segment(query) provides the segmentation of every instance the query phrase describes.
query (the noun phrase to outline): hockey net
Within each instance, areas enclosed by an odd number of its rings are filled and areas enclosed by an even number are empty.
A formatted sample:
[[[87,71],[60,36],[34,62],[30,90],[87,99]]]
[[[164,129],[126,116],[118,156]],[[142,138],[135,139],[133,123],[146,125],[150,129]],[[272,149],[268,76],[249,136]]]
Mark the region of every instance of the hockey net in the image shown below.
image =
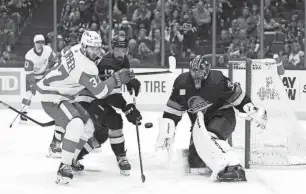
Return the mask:
[[[253,60],[247,66],[245,61],[231,61],[229,68],[229,77],[234,81],[240,82],[242,87],[246,89],[246,94],[250,95],[253,102],[256,106],[265,108],[268,113],[268,121],[266,129],[263,130],[255,124],[240,118],[238,113],[237,126],[235,131],[232,135],[231,140],[233,147],[244,150],[245,167],[268,166],[295,166],[306,165],[306,131],[298,120],[292,107],[286,91],[281,79],[277,72],[277,68],[273,59],[266,59],[262,60]]]

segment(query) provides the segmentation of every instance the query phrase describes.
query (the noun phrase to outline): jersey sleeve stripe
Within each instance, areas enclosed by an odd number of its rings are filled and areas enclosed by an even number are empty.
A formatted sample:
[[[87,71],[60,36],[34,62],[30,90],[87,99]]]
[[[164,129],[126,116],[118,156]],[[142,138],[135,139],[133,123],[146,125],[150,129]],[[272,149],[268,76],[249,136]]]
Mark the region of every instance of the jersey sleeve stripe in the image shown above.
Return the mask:
[[[173,108],[169,106],[166,106],[165,110],[164,111],[168,113],[173,114],[177,116],[180,116],[181,117],[185,111],[181,111]]]
[[[102,84],[100,85],[104,85],[104,87],[100,93],[94,95],[96,96],[96,97],[100,99],[105,98],[108,94],[108,89],[107,85]]]
[[[61,102],[60,107],[61,109],[68,118],[69,120],[73,119],[73,116],[63,102],[62,104]]]
[[[179,111],[185,111],[184,107],[178,103],[170,99],[169,99],[167,103],[167,107],[168,106],[175,109]]]
[[[80,102],[88,102],[89,103],[93,101],[94,99],[95,101],[95,98],[91,96],[80,95],[76,97],[75,100],[75,101]]]
[[[237,89],[238,87],[236,88],[236,92],[228,101],[230,104],[225,105],[220,108],[221,109],[225,109],[233,106],[237,106],[241,104],[241,103],[245,97],[246,96],[245,92],[242,91],[240,87],[238,88],[240,89]]]

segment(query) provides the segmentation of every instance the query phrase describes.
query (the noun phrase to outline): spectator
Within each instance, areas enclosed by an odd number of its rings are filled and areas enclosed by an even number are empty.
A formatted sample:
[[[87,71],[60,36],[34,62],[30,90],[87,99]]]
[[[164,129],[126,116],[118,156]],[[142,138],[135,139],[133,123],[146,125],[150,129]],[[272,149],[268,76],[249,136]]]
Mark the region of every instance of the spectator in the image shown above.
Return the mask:
[[[144,0],[141,0],[139,3],[139,8],[137,8],[134,12],[132,17],[132,21],[136,23],[136,25],[145,24],[150,24],[151,15],[151,11],[146,7],[146,4]],[[149,26],[145,25],[145,29],[148,30],[149,28]],[[142,28],[137,28],[140,29]]]
[[[0,3],[0,12],[4,12],[4,11],[8,12],[9,11],[8,7],[7,0],[1,0]]]
[[[8,12],[4,11],[1,18],[0,23],[0,33],[4,38],[5,45],[7,45],[6,49],[10,52],[14,44],[15,38],[15,24],[13,20],[8,17]]]
[[[112,0],[113,14],[114,17],[122,17],[122,16],[127,14],[127,5],[125,0]]]
[[[171,27],[170,35],[168,40],[170,44],[170,52],[172,56],[179,57],[179,55],[181,52],[181,48],[184,37],[184,35],[180,32],[179,23],[174,23]]]
[[[259,43],[258,45],[256,39],[251,39],[250,42],[250,48],[249,46],[248,51],[246,55],[247,58],[256,59],[259,57]]]
[[[229,31],[228,31],[224,29],[221,31],[221,35],[220,38],[218,42],[218,47],[224,48],[228,48],[229,47],[231,43],[231,39],[229,35]]]
[[[198,37],[201,39],[206,39],[208,38],[211,20],[211,16],[209,11],[205,6],[206,3],[202,1],[199,1],[196,8],[192,10],[193,12],[193,16],[198,26],[197,27]]]
[[[8,52],[6,51],[5,50],[2,54],[2,58],[0,54],[0,64],[9,64],[10,60],[10,56]]]
[[[150,39],[146,36],[147,33],[145,29],[141,29],[139,33],[138,39],[137,41],[137,45],[143,44],[142,43],[146,45],[147,49],[148,47],[150,51],[150,48],[152,48],[152,43]]]
[[[228,63],[229,61],[227,55],[220,55],[217,60],[217,62],[216,66],[219,67],[224,68],[228,68]]]
[[[280,26],[280,24],[275,21],[272,17],[272,12],[270,8],[267,8],[266,10],[265,8],[264,15],[265,13],[264,18],[264,31],[273,31],[277,30]],[[260,35],[260,28],[258,24],[258,29]],[[261,22],[257,23],[260,24],[260,23]]]
[[[131,67],[136,67],[140,65],[140,61],[138,58],[137,60],[138,52],[136,40],[132,39],[129,42],[128,48],[129,50],[128,55],[127,55],[130,62]]]
[[[304,64],[300,64],[302,58],[304,58],[304,53],[301,49],[300,43],[295,41],[295,42],[292,43],[292,47],[291,54],[289,56],[289,63],[292,63],[293,64],[295,68],[300,68],[304,66]]]
[[[151,22],[151,30],[158,28],[161,28],[161,16],[159,11],[155,10],[154,13],[154,17]]]
[[[231,24],[231,28],[229,28],[229,31],[231,38],[236,38],[238,36],[240,28],[239,27],[238,21],[235,19],[233,20],[232,20]]]
[[[191,26],[193,25],[189,23],[184,23],[183,26],[183,36],[184,34],[182,45],[182,56],[185,57],[190,57],[195,46],[197,32],[195,27]]]
[[[246,6],[243,10],[242,15],[242,17],[239,17],[237,20],[239,28],[240,29],[246,29],[248,33],[249,34],[253,32],[256,29],[257,25],[256,27],[257,23],[255,19],[254,21],[252,17],[250,17],[249,10]]]
[[[119,23],[119,30],[121,30],[125,31],[126,35],[128,39],[132,39],[133,37],[133,31],[131,25],[130,26],[128,19],[127,21],[127,17],[122,17],[122,21],[120,25]]]
[[[280,53],[281,57],[283,55],[287,55],[289,58],[289,56],[291,53],[291,47],[290,43],[286,42],[284,45],[282,52],[281,50]]]

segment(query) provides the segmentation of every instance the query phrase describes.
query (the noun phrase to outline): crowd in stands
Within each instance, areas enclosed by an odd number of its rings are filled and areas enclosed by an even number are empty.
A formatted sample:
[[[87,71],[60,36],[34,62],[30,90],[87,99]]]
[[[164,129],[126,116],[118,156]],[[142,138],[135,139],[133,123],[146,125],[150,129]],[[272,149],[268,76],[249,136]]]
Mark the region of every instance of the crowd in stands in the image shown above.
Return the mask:
[[[213,0],[112,0],[112,31],[110,32],[109,21],[108,0],[66,0],[57,27],[57,52],[69,45],[74,45],[78,42],[83,31],[87,29],[94,30],[101,34],[103,41],[103,49],[108,52],[109,46],[109,32],[113,36],[117,34],[125,36],[129,39],[129,57],[132,65],[145,67],[150,65],[161,66],[161,44],[165,42],[165,56],[173,55],[181,62],[188,62],[190,58],[198,54],[207,54],[212,53],[212,24]],[[255,59],[260,58],[260,0],[217,0],[217,42],[216,46],[217,58],[216,67],[226,67],[228,61],[236,59],[247,58]],[[304,31],[304,0],[265,0],[264,11],[264,58],[279,57],[286,68],[304,68],[304,46],[305,42]],[[37,0],[1,0],[1,22],[5,22],[5,28],[0,26],[1,53],[5,56],[14,44],[18,31],[18,27],[26,17],[31,15],[32,8]],[[162,9],[161,2],[165,2],[165,40],[161,39]],[[52,44],[54,36],[52,32],[47,35],[48,44]],[[20,3],[28,5],[29,14],[24,11],[24,7],[20,8]],[[8,18],[5,13],[8,13]]]
[[[33,12],[37,7],[37,5],[43,0],[0,0],[0,64],[5,64],[9,62],[10,58],[10,54],[13,49],[18,38],[21,34]]]

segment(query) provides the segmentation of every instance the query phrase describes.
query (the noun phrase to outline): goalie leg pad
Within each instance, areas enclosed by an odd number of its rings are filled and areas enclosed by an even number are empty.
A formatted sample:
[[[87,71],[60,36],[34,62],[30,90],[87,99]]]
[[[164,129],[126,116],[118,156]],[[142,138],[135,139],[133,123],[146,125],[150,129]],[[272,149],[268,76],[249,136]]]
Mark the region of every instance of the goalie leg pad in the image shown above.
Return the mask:
[[[200,157],[205,163],[213,172],[211,178],[216,179],[219,172],[223,170],[228,166],[240,165],[239,156],[235,153],[233,149],[226,141],[218,139],[216,135],[208,132],[204,123],[204,116],[202,112],[198,112],[196,122],[193,127],[193,131],[192,133],[193,139],[195,146],[197,152]]]

